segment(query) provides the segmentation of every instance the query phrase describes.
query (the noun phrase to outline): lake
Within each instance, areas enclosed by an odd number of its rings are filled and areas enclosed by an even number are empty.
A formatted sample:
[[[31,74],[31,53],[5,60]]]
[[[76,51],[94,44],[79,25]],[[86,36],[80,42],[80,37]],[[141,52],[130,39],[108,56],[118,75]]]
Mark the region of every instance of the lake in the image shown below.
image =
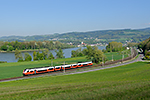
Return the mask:
[[[16,62],[19,60],[15,59],[15,53],[13,52],[6,53],[8,52],[2,53],[1,51],[0,56],[0,61],[7,61],[8,63],[11,62]],[[75,48],[62,49],[64,54],[65,58],[70,58],[71,56],[71,52],[72,50],[76,50],[80,48],[81,48],[82,51],[84,48],[87,48],[85,47],[77,47]],[[100,50],[105,49],[107,48],[104,46],[98,46],[98,49],[102,49]],[[50,50],[55,58],[56,54],[55,50]],[[33,50],[32,52],[28,52],[32,57],[33,59]],[[23,54],[24,57],[24,53],[26,52],[21,53]],[[40,51],[40,53],[41,53],[41,52]]]

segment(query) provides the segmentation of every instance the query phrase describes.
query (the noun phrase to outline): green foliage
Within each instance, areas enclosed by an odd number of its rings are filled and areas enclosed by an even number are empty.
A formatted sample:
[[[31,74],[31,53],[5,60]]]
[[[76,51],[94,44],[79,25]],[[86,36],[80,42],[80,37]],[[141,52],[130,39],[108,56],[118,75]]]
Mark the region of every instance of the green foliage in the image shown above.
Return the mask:
[[[42,41],[44,42],[40,41],[34,41],[26,42],[28,41],[23,42],[13,41],[11,42],[0,42],[0,50],[7,51],[11,51],[16,50],[16,48],[19,50],[25,50],[34,49],[32,50],[37,49],[44,49],[44,47],[47,51],[47,49],[52,50],[61,48],[62,49],[74,47],[75,46],[73,46],[66,44],[56,41],[55,42],[51,41]],[[44,54],[44,59],[48,58],[47,57],[46,58]]]
[[[40,53],[38,51],[36,56],[37,60],[40,60]]]
[[[44,55],[45,54],[41,53],[39,55],[39,60],[43,60],[44,59]]]
[[[99,47],[93,46],[94,47],[89,46],[85,46],[87,47],[81,51],[81,48],[76,50],[75,52],[73,49],[72,54],[71,58],[72,57],[76,57],[87,56],[85,57],[89,60],[91,60],[95,63],[99,63],[102,62],[103,59],[105,63],[106,59],[107,61],[107,58],[103,53],[102,51],[97,48]]]
[[[1,50],[7,51],[7,47],[8,46],[5,45],[1,46]]]
[[[33,61],[38,60],[37,53],[35,50],[33,53]]]
[[[64,58],[63,54],[64,54],[61,48],[60,47],[59,51],[55,50],[56,54],[56,57],[59,58]]]
[[[8,51],[13,51],[14,50],[13,46],[9,46],[8,49]]]
[[[138,43],[128,43],[128,46],[131,47],[137,47],[138,45]]]
[[[18,59],[18,62],[22,62],[23,61],[23,57],[20,51],[16,48],[15,53],[15,59]]]
[[[93,58],[92,61],[93,62],[97,63],[102,62],[103,56],[103,52],[100,50],[94,50],[92,57]]]
[[[47,57],[49,50],[47,48],[44,52],[44,50],[42,51],[43,55],[43,59],[46,60],[47,58]]]
[[[31,55],[29,53],[25,53],[24,56],[25,61],[31,61],[32,59]]]
[[[72,56],[70,57],[80,57],[84,56],[83,51],[82,53],[81,48],[77,49],[76,51],[74,50],[71,51]]]
[[[122,48],[123,44],[121,42],[117,43],[119,42],[111,42],[107,45],[109,46],[106,46],[106,50],[109,52],[115,52],[122,51],[123,50],[123,46]]]
[[[104,60],[104,63],[107,59],[107,57],[103,54],[102,50],[99,50],[98,47],[94,46],[93,47],[89,46],[86,47],[88,48],[84,50],[84,54],[88,57],[85,57],[90,60],[91,58],[92,62],[97,63],[103,62]]]
[[[147,51],[145,55],[146,60],[147,59],[150,59],[150,51]]]
[[[140,43],[139,43],[138,47],[140,50],[141,48],[144,54],[148,51],[150,50],[150,36],[149,38],[145,40]]]
[[[50,52],[49,52],[47,60],[48,59],[49,60],[54,59],[54,57],[52,53]]]

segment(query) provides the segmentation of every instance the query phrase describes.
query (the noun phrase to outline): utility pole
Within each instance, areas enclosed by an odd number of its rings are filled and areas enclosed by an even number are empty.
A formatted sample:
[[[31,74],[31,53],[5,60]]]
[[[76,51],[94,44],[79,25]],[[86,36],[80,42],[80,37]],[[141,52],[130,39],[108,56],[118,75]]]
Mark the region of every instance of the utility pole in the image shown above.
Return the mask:
[[[122,61],[123,63],[124,55],[124,51],[122,57]]]
[[[102,66],[104,66],[104,56],[102,59]]]
[[[65,72],[65,60],[64,62],[64,74]]]
[[[53,63],[51,59],[51,66],[53,66]]]

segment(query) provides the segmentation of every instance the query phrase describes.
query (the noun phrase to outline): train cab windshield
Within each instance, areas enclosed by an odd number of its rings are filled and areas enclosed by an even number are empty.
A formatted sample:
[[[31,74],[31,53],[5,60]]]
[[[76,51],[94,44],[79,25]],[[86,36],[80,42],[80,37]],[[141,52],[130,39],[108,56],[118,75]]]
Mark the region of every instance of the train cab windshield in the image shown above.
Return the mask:
[[[24,73],[26,70],[25,68]]]
[[[26,72],[30,70],[26,69],[22,72]]]

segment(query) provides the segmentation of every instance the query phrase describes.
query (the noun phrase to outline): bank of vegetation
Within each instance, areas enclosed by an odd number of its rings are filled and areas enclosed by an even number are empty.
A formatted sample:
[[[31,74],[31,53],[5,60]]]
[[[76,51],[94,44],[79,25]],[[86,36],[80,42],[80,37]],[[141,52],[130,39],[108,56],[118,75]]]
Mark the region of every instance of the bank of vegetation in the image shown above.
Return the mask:
[[[25,51],[26,49],[26,51],[31,50],[29,51],[33,50],[37,50],[46,49],[53,50],[61,48],[62,49],[75,47],[76,46],[65,44],[66,43],[62,43],[58,41],[30,41],[20,42],[16,41],[6,42],[2,42],[1,40],[0,45],[0,50],[3,51],[13,51],[17,49],[17,50],[21,50]]]
[[[43,100],[81,100],[79,99],[86,100],[97,100],[101,99],[110,100],[126,100],[128,99],[133,100],[137,100],[141,99],[148,100],[150,97],[150,86],[149,88],[150,82],[149,78],[150,74],[149,72],[150,68],[150,63],[142,62],[137,62],[135,63],[126,65],[114,68],[102,70],[91,72],[79,74],[72,75],[54,76],[50,76],[37,78],[21,80],[17,81],[7,82],[0,83],[0,99],[3,100],[11,99],[12,100],[36,100],[34,99]]]

